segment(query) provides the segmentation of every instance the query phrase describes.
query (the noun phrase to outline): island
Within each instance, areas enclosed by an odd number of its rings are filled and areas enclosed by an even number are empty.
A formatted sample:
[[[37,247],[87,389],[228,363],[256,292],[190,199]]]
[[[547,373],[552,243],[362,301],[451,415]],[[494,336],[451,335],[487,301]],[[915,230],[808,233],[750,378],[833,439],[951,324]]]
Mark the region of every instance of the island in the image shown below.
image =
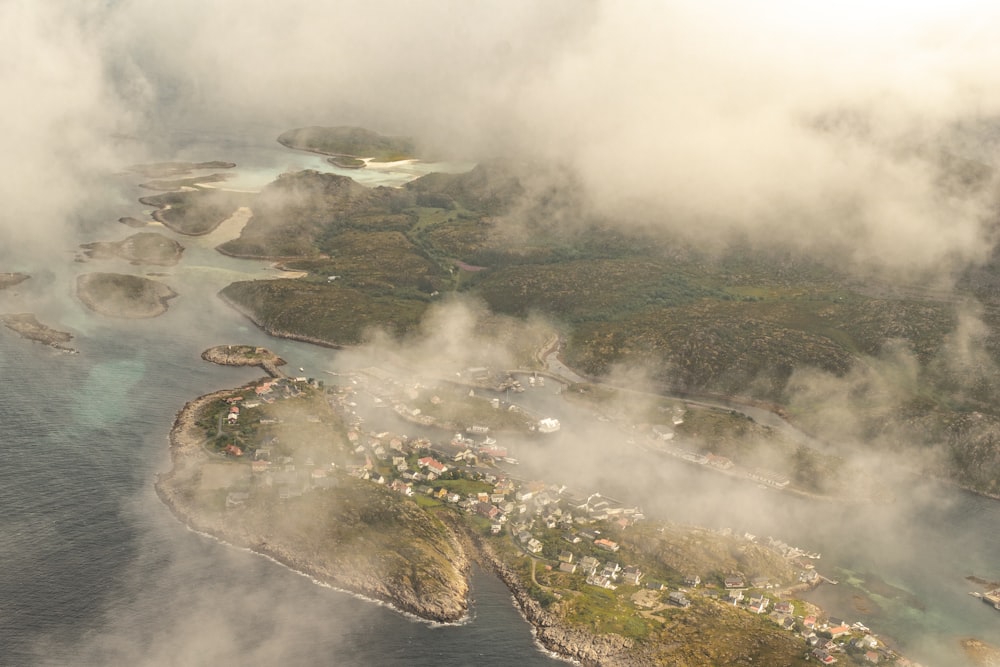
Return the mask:
[[[44,344],[63,352],[76,353],[76,349],[66,344],[74,338],[72,334],[54,329],[38,321],[35,315],[31,313],[20,313],[16,314],[6,314],[0,315],[0,322],[23,338]]]
[[[9,272],[5,273],[0,273],[0,289],[6,289],[22,283],[30,278],[28,274],[13,272]]]
[[[82,244],[81,247],[87,257],[97,259],[120,258],[128,261],[133,264],[148,264],[166,266],[176,265],[180,260],[184,250],[183,246],[174,240],[155,232],[139,232],[117,242],[95,242]]]
[[[202,359],[219,365],[240,366],[251,366],[260,367],[273,377],[282,377],[283,375],[278,367],[286,364],[285,360],[269,350],[260,346],[226,344],[213,347],[206,350],[201,355]]]
[[[156,317],[167,311],[169,301],[178,295],[168,286],[161,282],[140,276],[114,273],[88,273],[77,276],[76,293],[81,302],[90,309],[105,316],[134,319]]]

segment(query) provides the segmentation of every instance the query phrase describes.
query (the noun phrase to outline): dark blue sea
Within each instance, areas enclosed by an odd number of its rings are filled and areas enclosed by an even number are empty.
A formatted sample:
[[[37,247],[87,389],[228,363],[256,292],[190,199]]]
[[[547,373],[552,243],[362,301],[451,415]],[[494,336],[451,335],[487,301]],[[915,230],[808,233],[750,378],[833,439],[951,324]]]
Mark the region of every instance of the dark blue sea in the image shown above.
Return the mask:
[[[58,352],[0,328],[0,665],[555,665],[538,647],[502,583],[481,571],[474,574],[472,617],[460,626],[433,626],[318,584],[270,561],[187,530],[153,494],[154,476],[168,468],[167,436],[175,414],[188,399],[259,376],[255,370],[217,367],[200,360],[201,350],[227,342],[263,344],[312,374],[339,368],[338,352],[268,337],[216,299],[216,292],[233,280],[274,275],[265,264],[225,259],[211,248],[218,239],[180,239],[187,246],[182,263],[160,277],[180,294],[164,316],[149,320],[112,320],[89,313],[73,296],[74,275],[87,271],[143,272],[121,261],[74,262],[76,242],[123,238],[134,231],[112,221],[119,215],[144,215],[134,184],[115,182],[115,201],[123,204],[105,219],[86,219],[78,235],[56,240],[46,257],[25,257],[0,249],[0,270],[30,272],[32,280],[0,293],[0,312],[35,312],[43,322],[73,333],[78,355]],[[812,597],[848,620],[862,620],[927,665],[963,665],[957,639],[969,635],[1000,644],[1000,614],[968,596],[967,574],[1000,579],[1000,503],[923,481],[901,488],[894,505],[874,508],[802,501],[683,465],[622,450],[620,436],[599,433],[599,423],[550,397],[542,401],[549,413],[563,420],[564,429],[536,450],[518,450],[523,470],[546,474],[558,468],[569,485],[630,497],[652,514],[672,520],[774,536],[823,554],[818,569],[842,583],[820,588]],[[864,573],[874,570],[921,602],[880,599],[866,612],[853,606]],[[216,151],[193,159],[233,159]]]

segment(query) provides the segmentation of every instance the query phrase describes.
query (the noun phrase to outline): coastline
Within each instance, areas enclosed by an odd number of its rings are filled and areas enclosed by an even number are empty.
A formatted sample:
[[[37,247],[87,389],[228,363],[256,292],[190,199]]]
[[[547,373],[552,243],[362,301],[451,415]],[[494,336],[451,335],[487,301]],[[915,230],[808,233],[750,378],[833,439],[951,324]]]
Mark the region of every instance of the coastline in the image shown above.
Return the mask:
[[[313,344],[322,347],[332,349],[344,349],[343,345],[325,340],[278,330],[272,328],[259,321],[252,312],[244,308],[227,297],[220,291],[217,296],[225,303],[250,321],[256,326],[269,335],[279,338]]]
[[[283,566],[312,579],[318,584],[388,606],[396,611],[431,623],[452,624],[465,622],[468,617],[468,587],[452,600],[423,598],[418,589],[404,590],[389,586],[377,572],[351,568],[349,563],[306,559],[290,547],[270,542],[264,537],[245,530],[241,532],[228,527],[221,517],[210,518],[199,512],[185,497],[183,485],[192,481],[211,456],[204,447],[196,417],[203,408],[215,401],[232,395],[237,391],[253,386],[255,382],[236,389],[225,389],[206,394],[186,403],[178,412],[168,438],[171,466],[169,471],[158,474],[154,483],[154,490],[159,498],[175,517],[193,531],[232,546],[266,557]],[[452,565],[467,584],[471,563],[457,536],[451,531],[453,546],[457,547]]]

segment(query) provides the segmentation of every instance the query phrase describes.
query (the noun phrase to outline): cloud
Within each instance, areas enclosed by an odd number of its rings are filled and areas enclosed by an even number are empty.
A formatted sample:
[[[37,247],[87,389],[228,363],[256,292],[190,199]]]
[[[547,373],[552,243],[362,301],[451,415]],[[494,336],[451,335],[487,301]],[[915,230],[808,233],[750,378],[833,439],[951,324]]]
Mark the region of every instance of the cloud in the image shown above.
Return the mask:
[[[145,0],[63,11],[50,2],[5,4],[5,87],[21,104],[4,107],[8,127],[18,127],[4,163],[6,199],[20,202],[8,212],[7,235],[19,229],[11,220],[63,215],[80,196],[81,175],[110,160],[108,136],[134,127],[146,140],[168,130],[218,128],[267,135],[303,124],[362,124],[387,133],[411,133],[436,149],[477,156],[502,153],[564,162],[577,172],[596,211],[703,240],[741,236],[765,244],[777,238],[797,247],[864,265],[923,269],[983,259],[993,217],[991,188],[972,196],[942,186],[957,165],[939,160],[943,150],[984,158],[977,145],[995,140],[990,121],[999,109],[1000,50],[992,36],[1000,11],[984,2],[869,5],[778,0],[761,9],[740,3],[478,2],[199,3],[183,0],[166,8]]]
[[[0,218],[0,244],[8,254],[51,247],[52,236],[70,232],[81,202],[108,198],[107,188],[96,194],[96,176],[117,165],[113,136],[128,129],[131,115],[118,104],[118,96],[105,76],[106,57],[101,44],[101,14],[88,5],[65,7],[55,3],[16,1],[0,5],[0,40],[0,83],[6,100],[0,109],[0,120],[5,131],[4,149],[0,154],[0,198],[5,202]]]

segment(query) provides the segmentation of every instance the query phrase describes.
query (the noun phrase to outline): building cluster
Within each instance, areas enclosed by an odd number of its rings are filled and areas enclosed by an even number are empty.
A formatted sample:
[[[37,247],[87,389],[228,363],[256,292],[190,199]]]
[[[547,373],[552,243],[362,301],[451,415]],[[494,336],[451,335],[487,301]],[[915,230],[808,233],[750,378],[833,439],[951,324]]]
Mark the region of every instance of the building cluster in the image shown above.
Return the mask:
[[[846,653],[872,664],[891,662],[906,664],[859,623],[849,625],[834,617],[821,622],[812,616],[797,616],[793,602],[774,596],[770,579],[732,574],[721,579],[722,589],[701,590],[703,583],[699,574],[687,574],[682,587],[671,591],[662,583],[646,580],[648,574],[622,554],[620,545],[613,537],[645,518],[641,510],[596,493],[578,497],[563,487],[536,481],[519,480],[487,464],[497,460],[512,461],[506,447],[497,443],[485,426],[473,425],[455,435],[447,446],[395,433],[366,431],[353,399],[359,379],[356,375],[351,384],[326,393],[331,406],[345,416],[350,457],[342,466],[349,475],[381,485],[407,497],[421,495],[447,503],[485,523],[492,534],[509,538],[520,550],[544,563],[547,569],[581,578],[587,585],[609,590],[627,587],[656,591],[656,604],[684,609],[703,596],[727,602],[754,614],[766,614],[784,629],[801,635],[812,658],[822,664],[834,664]],[[316,466],[312,460],[272,455],[271,443],[263,443],[252,453],[251,470],[258,483],[278,488],[278,497],[283,499],[335,484],[337,465]],[[814,583],[819,577],[811,561],[820,556],[771,538],[766,545],[800,567],[799,581]],[[364,388],[383,387],[372,397],[414,421],[422,417],[394,398],[407,388],[389,376]],[[670,443],[662,450],[693,463],[728,471],[734,463],[725,457],[685,450]],[[276,380],[263,383],[254,391],[257,402],[295,396],[300,390],[292,380]],[[789,485],[787,477],[756,467],[745,474],[750,478],[777,489]],[[227,498],[227,507],[238,507],[249,499],[247,492],[232,492]],[[673,428],[664,425],[653,432],[663,443],[673,440]],[[226,418],[233,424],[240,420],[240,407],[234,402]],[[454,489],[469,488],[462,480],[479,481],[480,491],[460,493]],[[683,412],[674,414],[674,425],[683,421]],[[257,407],[250,399],[242,407]],[[242,456],[242,452],[230,451],[230,456]]]

